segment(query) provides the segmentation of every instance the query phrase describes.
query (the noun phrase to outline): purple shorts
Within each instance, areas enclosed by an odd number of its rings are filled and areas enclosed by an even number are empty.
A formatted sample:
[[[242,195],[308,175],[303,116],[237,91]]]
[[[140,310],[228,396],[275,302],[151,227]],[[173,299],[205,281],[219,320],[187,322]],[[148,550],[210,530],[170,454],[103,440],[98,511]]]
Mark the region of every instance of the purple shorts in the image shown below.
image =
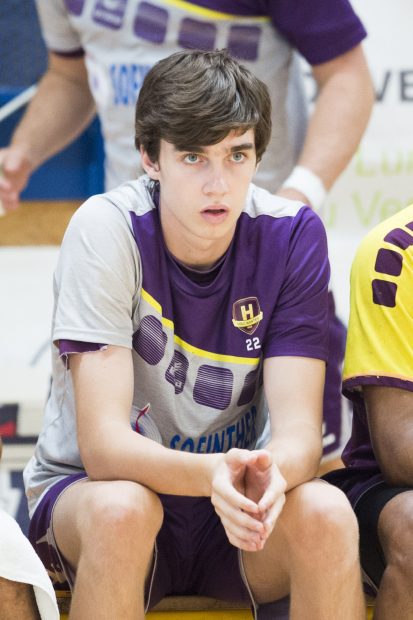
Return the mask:
[[[164,521],[156,540],[153,573],[147,581],[146,596],[146,609],[150,609],[167,595],[191,595],[206,596],[223,600],[243,602],[247,607],[254,605],[246,584],[240,551],[229,543],[224,529],[209,498],[201,497],[184,497],[168,495],[159,495],[164,511]],[[75,482],[87,476],[83,473],[69,476],[53,485],[45,494],[35,511],[31,520],[29,531],[29,539],[47,569],[56,589],[73,589],[75,573],[58,549],[54,537],[52,521],[54,507],[61,493]]]

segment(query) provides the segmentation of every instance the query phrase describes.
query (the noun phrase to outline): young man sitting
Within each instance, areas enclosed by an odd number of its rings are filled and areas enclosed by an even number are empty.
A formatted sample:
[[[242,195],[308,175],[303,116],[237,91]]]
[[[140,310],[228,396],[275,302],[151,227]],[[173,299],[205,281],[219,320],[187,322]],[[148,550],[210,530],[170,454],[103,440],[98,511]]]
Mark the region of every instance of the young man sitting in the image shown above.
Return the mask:
[[[357,524],[346,497],[337,489],[315,478],[321,454],[321,412],[327,341],[327,288],[329,273],[325,232],[318,216],[303,204],[274,196],[250,183],[271,135],[270,100],[265,85],[223,51],[208,53],[185,50],[160,61],[146,76],[136,108],[136,145],[140,150],[146,175],[105,194],[92,197],[75,214],[65,236],[55,278],[55,309],[53,323],[53,386],[35,455],[24,471],[32,519],[30,537],[55,580],[73,586],[71,618],[138,619],[166,594],[193,594],[244,601],[255,607],[291,593],[291,619],[360,620],[364,611],[357,547]],[[273,435],[266,449],[255,450],[269,407]]]

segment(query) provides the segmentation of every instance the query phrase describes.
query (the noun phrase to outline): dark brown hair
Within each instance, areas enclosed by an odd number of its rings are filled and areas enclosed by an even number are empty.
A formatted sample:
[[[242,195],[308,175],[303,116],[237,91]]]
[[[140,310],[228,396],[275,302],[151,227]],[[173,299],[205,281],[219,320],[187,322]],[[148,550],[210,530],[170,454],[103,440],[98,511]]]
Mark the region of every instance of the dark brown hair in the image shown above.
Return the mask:
[[[266,85],[242,65],[230,57],[226,50],[207,52],[192,50],[177,52],[155,64],[145,77],[137,102],[135,118],[135,145],[138,150],[142,147],[154,163],[158,161],[161,138],[171,143],[179,150],[190,150],[195,147],[206,146],[218,143],[226,137],[231,130],[242,134],[250,128],[254,129],[257,161],[260,160],[269,142],[271,131],[271,106],[270,97]]]

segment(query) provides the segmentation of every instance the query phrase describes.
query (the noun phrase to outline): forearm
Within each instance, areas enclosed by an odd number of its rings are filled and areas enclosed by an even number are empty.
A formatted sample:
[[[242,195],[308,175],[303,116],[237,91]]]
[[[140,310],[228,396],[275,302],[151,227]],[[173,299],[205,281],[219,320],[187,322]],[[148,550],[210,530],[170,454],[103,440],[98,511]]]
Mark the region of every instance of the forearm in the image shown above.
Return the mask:
[[[318,470],[322,453],[322,400],[325,372],[325,363],[318,359],[298,357],[275,357],[266,359],[264,363],[264,385],[270,414],[271,432],[271,439],[267,447],[273,457],[274,462],[279,469],[287,484],[287,490],[314,478]]]
[[[95,437],[86,436],[84,442],[80,439],[81,452],[86,471],[91,479],[98,480],[131,480],[139,483],[158,493],[192,496],[210,496],[212,479],[215,469],[223,458],[223,454],[196,454],[170,449],[142,436],[130,429],[115,422],[107,422],[105,426],[97,430]]]
[[[332,64],[330,69],[320,65],[314,68],[314,73],[318,82],[320,91],[308,125],[306,137],[298,163],[309,169],[320,177],[326,189],[330,189],[337,178],[347,165],[355,152],[368,122],[374,100],[374,94],[370,75],[361,50],[357,49],[347,54],[342,60]]]
[[[95,113],[95,106],[89,90],[86,86],[54,70],[49,70],[40,82],[38,90],[30,104],[22,120],[14,132],[10,146],[18,149],[26,159],[30,162],[31,170],[34,170],[50,157],[57,153],[79,135],[90,122]]]
[[[278,435],[278,437],[276,432],[266,448],[273,456],[274,462],[279,469],[286,482],[286,491],[314,478],[318,470],[322,454],[322,447],[321,432],[309,425],[301,424],[299,426],[291,427],[290,432]]]

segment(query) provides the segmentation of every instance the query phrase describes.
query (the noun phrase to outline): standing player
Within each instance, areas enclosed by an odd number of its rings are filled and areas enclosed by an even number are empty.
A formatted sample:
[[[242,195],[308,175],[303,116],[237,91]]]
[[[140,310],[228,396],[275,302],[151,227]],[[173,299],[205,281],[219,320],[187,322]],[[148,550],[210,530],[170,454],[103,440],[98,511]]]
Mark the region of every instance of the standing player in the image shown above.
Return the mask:
[[[300,168],[288,182],[288,189],[300,193],[294,197],[317,208],[322,204],[324,194],[350,160],[359,142],[370,114],[373,98],[371,82],[361,43],[367,33],[348,0],[313,0],[311,6],[304,0],[297,0],[293,10],[289,0],[243,0],[192,0],[184,3],[171,0],[136,1],[74,0],[53,0],[37,3],[43,33],[49,52],[49,67],[25,116],[14,135],[9,150],[3,151],[1,156],[5,177],[0,184],[0,196],[6,207],[15,207],[18,194],[32,170],[65,145],[89,123],[96,109],[102,124],[106,158],[106,190],[137,176],[140,159],[133,147],[133,111],[143,79],[155,62],[175,51],[188,48],[210,51],[225,47],[269,87],[272,103],[272,120],[275,130],[257,176],[257,183],[272,192],[277,192],[293,170],[296,157],[294,151],[295,127],[303,125],[302,108],[297,101],[300,95],[298,80],[294,80],[291,123],[289,125],[287,96],[294,49],[303,56],[311,66],[319,93],[298,162]]]
[[[413,329],[412,295],[413,285],[413,206],[410,206],[375,227],[364,239],[353,263],[351,281],[351,306],[343,385],[345,394],[353,401],[354,407],[352,436],[342,456],[347,468],[327,475],[328,479],[342,488],[349,498],[359,519],[361,559],[367,582],[377,595],[374,617],[381,620],[413,617],[413,599],[411,587],[413,576],[412,504],[413,496],[412,424],[413,406],[413,349],[411,336]]]
[[[248,601],[254,606],[291,594],[291,618],[361,620],[364,614],[358,561],[356,520],[342,492],[314,478],[321,454],[321,409],[327,342],[327,287],[329,274],[325,233],[319,217],[301,203],[276,197],[250,183],[270,137],[271,105],[266,86],[224,52],[180,52],[159,62],[146,76],[136,108],[136,138],[146,175],[103,195],[93,197],[77,211],[65,235],[55,279],[55,308],[53,326],[53,385],[35,455],[24,472],[31,515],[30,537],[55,580],[73,583],[72,616],[78,618],[143,618],[145,610],[169,593],[194,594]],[[269,407],[273,434],[265,450],[254,449],[266,419],[265,399]]]

